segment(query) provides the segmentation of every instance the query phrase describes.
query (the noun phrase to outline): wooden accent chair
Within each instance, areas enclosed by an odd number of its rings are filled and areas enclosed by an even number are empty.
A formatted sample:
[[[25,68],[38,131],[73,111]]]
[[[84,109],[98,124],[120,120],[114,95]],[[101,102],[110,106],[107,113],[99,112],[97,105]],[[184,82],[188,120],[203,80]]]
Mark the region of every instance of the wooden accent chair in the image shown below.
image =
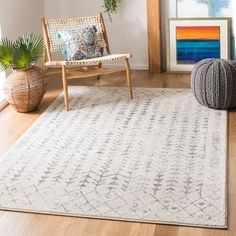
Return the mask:
[[[83,17],[64,19],[42,19],[42,23],[43,35],[45,42],[45,48],[43,56],[43,67],[46,73],[46,75],[58,73],[62,73],[63,86],[64,92],[65,108],[67,112],[69,110],[68,99],[68,79],[83,78],[96,77],[99,79],[100,75],[116,73],[122,71],[126,71],[127,77],[128,90],[130,99],[132,99],[132,92],[131,75],[129,61],[131,54],[110,54],[110,50],[109,45],[102,14],[95,16]],[[97,32],[97,39],[100,43],[102,52],[106,51],[109,54],[104,56],[90,59],[73,61],[53,60],[51,55],[62,50],[62,44],[59,39],[58,41],[57,34],[60,31],[65,31],[81,27],[87,27],[90,26],[96,26]],[[102,68],[102,63],[113,62],[115,61],[123,61],[125,66],[122,68]],[[51,68],[57,69],[52,71]]]

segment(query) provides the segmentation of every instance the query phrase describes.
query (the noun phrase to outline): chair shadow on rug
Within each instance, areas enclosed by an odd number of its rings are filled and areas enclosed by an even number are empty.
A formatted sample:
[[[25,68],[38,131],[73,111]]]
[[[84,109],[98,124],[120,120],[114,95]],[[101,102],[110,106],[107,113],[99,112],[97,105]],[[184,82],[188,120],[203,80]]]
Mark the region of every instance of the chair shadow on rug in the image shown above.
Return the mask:
[[[126,71],[127,80],[129,96],[130,100],[133,97],[132,92],[131,71],[130,70],[129,59],[133,55],[129,54],[111,54],[107,36],[104,21],[101,12],[99,15],[95,16],[82,17],[66,19],[46,19],[42,18],[42,25],[43,33],[45,44],[45,48],[43,56],[43,65],[46,75],[62,73],[64,96],[65,108],[67,112],[69,108],[68,80],[73,79],[80,78],[84,78],[97,77],[98,80],[100,75],[107,75],[116,73]],[[55,58],[56,53],[63,51],[63,42],[58,39],[58,32],[71,32],[77,29],[84,29],[89,27],[95,27],[96,31],[96,45],[98,45],[101,55],[101,56],[93,58],[77,60],[59,60],[51,58],[53,53]],[[114,62],[117,61],[124,61],[124,68],[116,68],[102,68],[102,63]]]

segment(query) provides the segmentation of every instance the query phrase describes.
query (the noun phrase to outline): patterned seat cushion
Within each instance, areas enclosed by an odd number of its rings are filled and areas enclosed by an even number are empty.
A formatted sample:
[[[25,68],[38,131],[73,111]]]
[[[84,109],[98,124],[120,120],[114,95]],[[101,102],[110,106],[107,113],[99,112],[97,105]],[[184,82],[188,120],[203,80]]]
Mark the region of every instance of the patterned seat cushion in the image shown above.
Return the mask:
[[[63,44],[63,54],[65,58],[66,61],[70,61],[87,59],[94,58],[102,56],[101,52],[101,48],[98,46],[96,38],[96,33],[97,31],[95,26],[91,26],[93,27],[88,27],[67,31],[63,31],[57,32],[57,35],[60,40],[62,40]]]

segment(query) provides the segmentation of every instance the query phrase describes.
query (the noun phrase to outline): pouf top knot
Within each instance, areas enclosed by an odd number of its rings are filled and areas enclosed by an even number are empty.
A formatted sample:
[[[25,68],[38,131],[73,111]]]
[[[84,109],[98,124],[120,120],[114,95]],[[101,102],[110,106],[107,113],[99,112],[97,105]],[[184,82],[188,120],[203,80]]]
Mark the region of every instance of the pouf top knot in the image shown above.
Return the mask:
[[[195,97],[199,103],[208,107],[216,109],[227,109],[236,107],[236,62],[234,61],[223,59],[206,59],[197,63],[193,68],[191,76],[191,85],[193,93]]]

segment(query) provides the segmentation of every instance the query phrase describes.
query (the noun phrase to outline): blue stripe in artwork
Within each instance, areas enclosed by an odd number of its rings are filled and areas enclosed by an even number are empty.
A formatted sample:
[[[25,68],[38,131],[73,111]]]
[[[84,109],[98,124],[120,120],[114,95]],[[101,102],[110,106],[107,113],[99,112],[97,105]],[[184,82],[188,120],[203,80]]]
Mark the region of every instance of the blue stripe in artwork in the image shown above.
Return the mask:
[[[194,64],[199,61],[203,59],[210,58],[220,58],[220,40],[177,40],[177,63],[180,64]]]

